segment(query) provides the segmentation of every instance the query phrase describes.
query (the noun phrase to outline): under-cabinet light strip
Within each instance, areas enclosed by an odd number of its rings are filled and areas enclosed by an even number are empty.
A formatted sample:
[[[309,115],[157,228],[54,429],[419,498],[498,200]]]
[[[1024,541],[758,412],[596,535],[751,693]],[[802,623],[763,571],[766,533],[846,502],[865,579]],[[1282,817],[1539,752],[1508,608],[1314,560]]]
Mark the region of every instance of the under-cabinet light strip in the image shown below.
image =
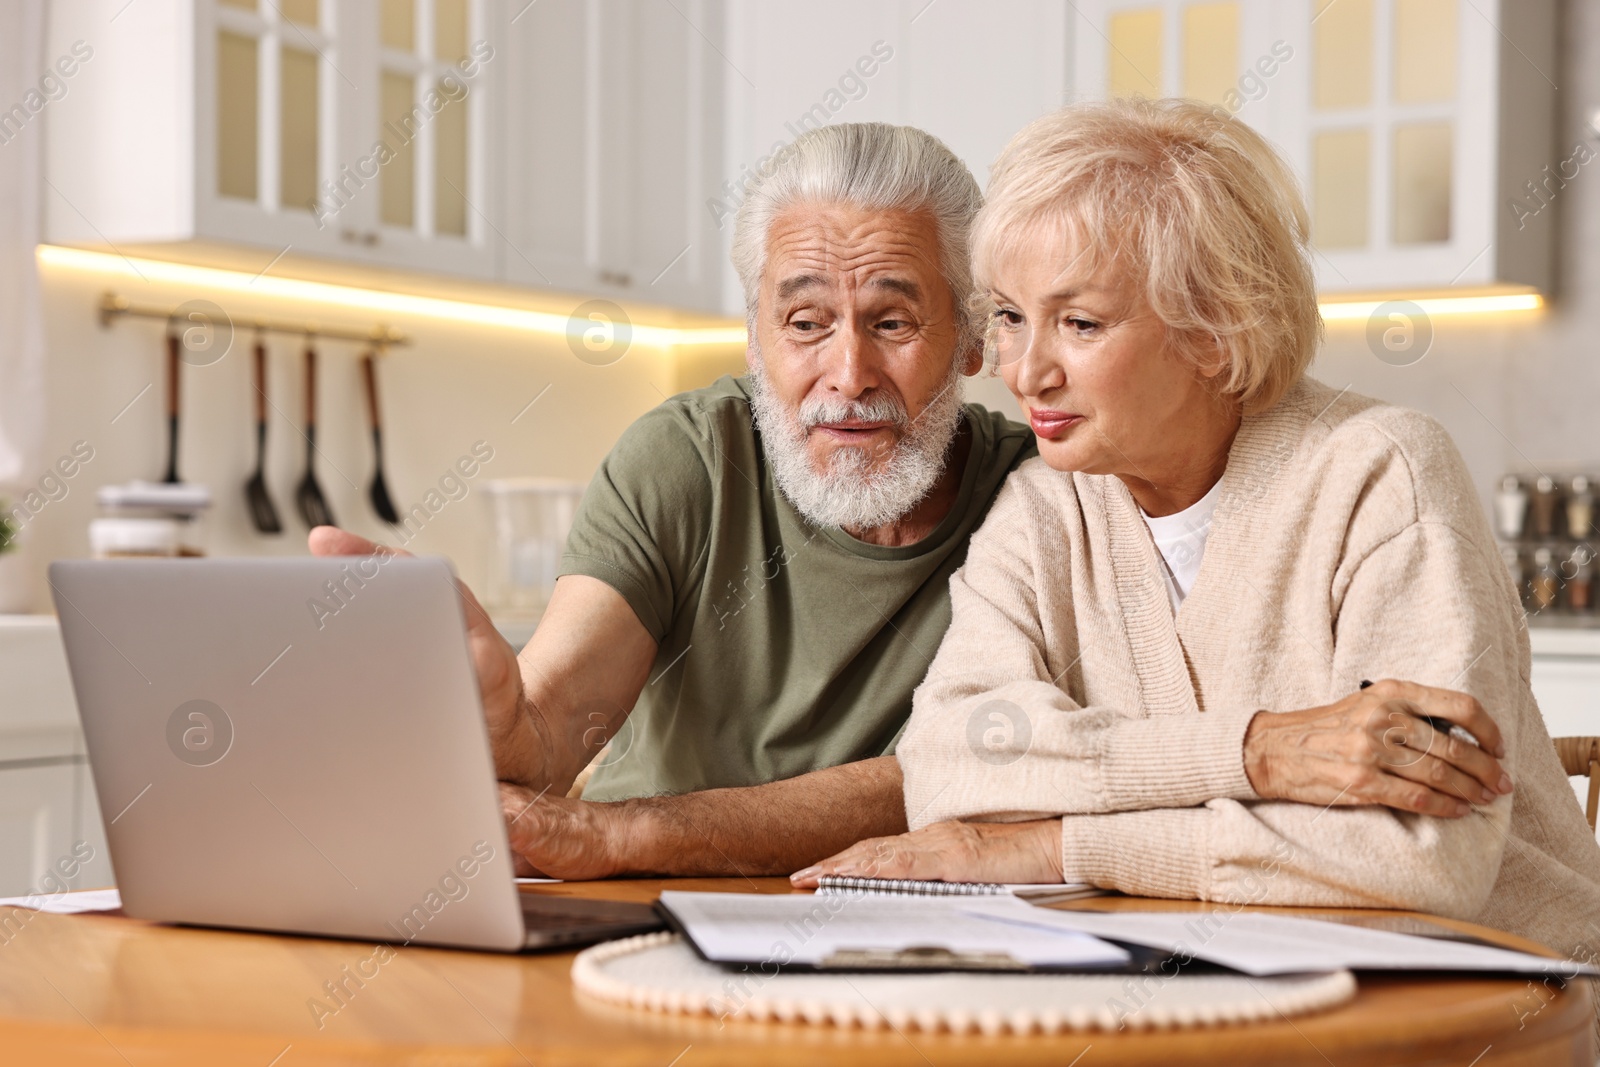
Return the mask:
[[[391,292],[346,285],[251,274],[245,272],[43,244],[36,249],[39,262],[52,266],[114,275],[131,280],[142,280],[322,304],[398,316],[424,316],[560,336],[579,336],[593,325],[589,319],[512,307]],[[632,342],[654,347],[730,344],[745,344],[745,327],[680,328],[640,324],[631,324]]]
[[[258,296],[269,296],[397,315],[419,315],[561,336],[578,336],[592,324],[587,319],[498,305],[397,293],[330,283],[301,280],[51,245],[39,245],[39,262],[66,268],[114,274],[125,278],[203,287]],[[1421,297],[1412,301],[1430,316],[1530,311],[1543,308],[1543,299],[1535,292],[1452,297]],[[682,328],[637,324],[631,327],[634,342],[662,348],[695,345],[744,345],[746,338],[745,326]],[[1369,318],[1386,300],[1343,301],[1332,299],[1318,305],[1324,319],[1331,322]]]

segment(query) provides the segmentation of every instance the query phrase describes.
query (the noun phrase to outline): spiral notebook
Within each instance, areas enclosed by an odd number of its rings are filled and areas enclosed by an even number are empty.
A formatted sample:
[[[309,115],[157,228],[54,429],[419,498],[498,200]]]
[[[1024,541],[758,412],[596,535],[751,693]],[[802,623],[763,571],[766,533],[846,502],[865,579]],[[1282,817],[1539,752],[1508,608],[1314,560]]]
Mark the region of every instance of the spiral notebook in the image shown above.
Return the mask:
[[[822,876],[816,891],[820,895],[912,896],[917,897],[988,896],[1012,896],[1038,905],[1078,899],[1103,894],[1103,890],[1084,883],[1061,883],[1015,884],[903,879],[884,879],[838,876]]]

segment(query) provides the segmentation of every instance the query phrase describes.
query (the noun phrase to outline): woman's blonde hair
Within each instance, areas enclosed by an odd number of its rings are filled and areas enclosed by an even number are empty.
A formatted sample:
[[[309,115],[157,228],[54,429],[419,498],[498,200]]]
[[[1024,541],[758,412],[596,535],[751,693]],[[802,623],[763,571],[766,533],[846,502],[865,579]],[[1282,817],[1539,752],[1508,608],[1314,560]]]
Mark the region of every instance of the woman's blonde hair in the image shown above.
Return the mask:
[[[1034,121],[1012,138],[993,167],[986,202],[973,224],[973,254],[978,283],[986,287],[999,258],[1020,249],[1042,224],[1064,224],[1076,240],[1085,270],[1118,269],[1143,280],[1147,302],[1167,328],[1177,350],[1199,363],[1215,351],[1224,364],[1216,386],[1254,412],[1272,406],[1301,378],[1314,355],[1322,330],[1308,245],[1309,221],[1297,181],[1285,162],[1263,137],[1222,110],[1192,101],[1126,98],[1070,106]]]

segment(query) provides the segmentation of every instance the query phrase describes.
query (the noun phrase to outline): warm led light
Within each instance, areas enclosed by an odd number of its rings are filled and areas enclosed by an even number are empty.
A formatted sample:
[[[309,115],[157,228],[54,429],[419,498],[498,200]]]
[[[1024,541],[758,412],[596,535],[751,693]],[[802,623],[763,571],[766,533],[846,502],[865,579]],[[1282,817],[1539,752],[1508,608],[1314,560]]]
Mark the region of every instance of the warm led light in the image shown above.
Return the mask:
[[[561,336],[579,336],[591,323],[553,313],[265,275],[50,245],[39,245],[36,253],[41,263],[73,269],[113,274],[130,279],[196,286],[381,313],[386,315],[423,316]],[[1453,297],[1424,297],[1413,300],[1429,316],[1540,310],[1544,303],[1536,292]],[[746,333],[744,326],[684,328],[634,324],[631,331],[634,342],[661,348],[697,345],[745,345]],[[1367,319],[1384,301],[1367,299],[1354,301],[1329,300],[1318,305],[1325,322]]]
[[[346,311],[356,309],[397,316],[421,316],[562,336],[580,336],[591,322],[554,313],[383,291],[329,283],[251,274],[244,272],[42,244],[36,249],[40,263],[72,269],[113,274],[133,280],[162,282],[335,306]],[[635,324],[631,328],[633,342],[660,348],[695,345],[746,344],[745,327],[680,328]]]
[[[1411,300],[1429,316],[1539,310],[1543,305],[1542,297],[1535,293],[1518,293],[1455,297],[1428,297]],[[1364,300],[1351,302],[1331,301],[1319,304],[1319,309],[1325,321],[1359,320],[1368,318],[1386,301]],[[1406,299],[1401,295],[1393,299]]]

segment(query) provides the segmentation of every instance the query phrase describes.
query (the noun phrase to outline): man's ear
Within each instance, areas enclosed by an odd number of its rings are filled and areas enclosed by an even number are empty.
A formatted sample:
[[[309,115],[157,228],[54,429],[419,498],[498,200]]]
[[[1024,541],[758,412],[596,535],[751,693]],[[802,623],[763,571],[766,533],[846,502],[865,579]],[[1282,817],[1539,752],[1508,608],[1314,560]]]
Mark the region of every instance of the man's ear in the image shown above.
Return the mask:
[[[984,365],[984,350],[982,342],[975,342],[967,348],[966,352],[957,358],[962,360],[962,374],[969,377],[977,375]]]

